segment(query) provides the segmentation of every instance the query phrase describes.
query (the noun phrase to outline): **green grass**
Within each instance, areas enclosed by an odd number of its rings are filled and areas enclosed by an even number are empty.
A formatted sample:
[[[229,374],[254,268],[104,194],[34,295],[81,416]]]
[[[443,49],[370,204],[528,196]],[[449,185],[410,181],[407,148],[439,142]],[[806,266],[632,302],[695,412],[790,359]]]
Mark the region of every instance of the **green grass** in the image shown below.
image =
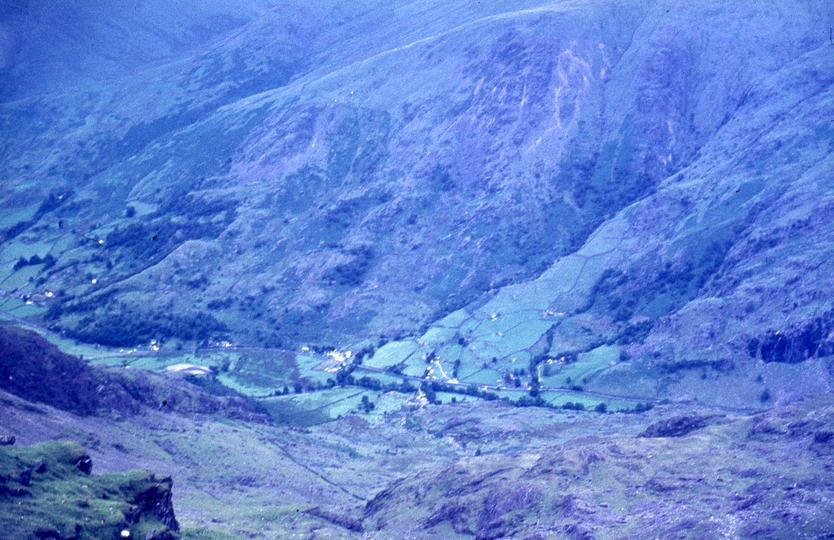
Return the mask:
[[[0,229],[8,228],[18,223],[27,221],[33,217],[38,209],[38,205],[33,205],[35,206],[24,207],[6,212],[0,217]]]
[[[503,378],[503,374],[497,371],[490,369],[484,369],[482,368],[460,380],[467,383],[482,385],[491,385],[502,384],[497,382],[499,380]]]
[[[450,340],[457,332],[457,328],[442,327],[438,326],[434,326],[429,328],[418,341],[429,343],[441,343]]]
[[[437,352],[437,357],[444,361],[449,362],[453,362],[458,359],[459,359],[463,348],[460,344],[452,342],[444,344]]]
[[[292,386],[298,375],[298,367],[295,355],[278,351],[244,351],[230,366],[227,372],[223,373],[221,379],[223,383],[246,395],[255,396],[266,396],[285,386]],[[304,364],[308,371],[321,362],[320,360],[310,359]]]
[[[419,358],[412,356],[406,363],[405,367],[402,372],[405,375],[413,377],[422,377],[424,376],[427,365],[425,361]]]
[[[15,271],[6,278],[0,283],[0,287],[9,290],[17,290],[22,288],[30,283],[30,279],[35,279],[43,265],[27,265]]]
[[[82,447],[73,443],[54,442],[30,447],[0,447],[0,474],[9,480],[3,483],[6,488],[27,490],[28,495],[16,497],[0,495],[7,504],[0,505],[0,529],[6,538],[29,538],[38,530],[54,530],[64,538],[77,534],[79,540],[111,538],[118,538],[122,530],[129,529],[133,538],[145,538],[153,528],[159,533],[168,530],[148,512],[142,512],[139,522],[132,525],[126,518],[141,495],[153,489],[171,490],[170,480],[157,480],[152,473],[140,469],[118,474],[86,475],[74,464],[87,453]],[[35,467],[30,482],[23,482],[20,474]]]
[[[378,349],[372,357],[364,360],[364,364],[370,367],[383,368],[387,368],[393,366],[402,362],[418,348],[417,342],[410,341],[397,341],[389,343]]]
[[[301,378],[314,382],[325,383],[330,378],[334,378],[335,374],[329,373],[318,367],[323,363],[322,359],[303,355],[296,355],[295,360],[298,371]],[[287,384],[290,384],[291,380],[287,378]],[[286,376],[287,370],[282,373]]]
[[[478,336],[489,336],[495,333],[501,332],[502,333],[507,332],[513,328],[531,321],[541,320],[541,312],[528,310],[512,312],[497,312],[489,314],[473,331],[473,335]]]
[[[615,404],[608,400],[585,395],[580,393],[572,392],[544,392],[540,394],[546,402],[559,408],[567,402],[577,403],[581,403],[584,407],[586,411],[591,411],[600,403],[605,403],[608,410],[616,410]],[[630,404],[623,403],[620,408],[628,408]],[[635,405],[632,402],[631,406]]]
[[[455,402],[469,402],[479,400],[481,399],[473,396],[472,396],[446,392],[436,392],[436,399],[440,400],[444,404],[452,403],[453,398]]]
[[[458,369],[458,380],[463,380],[477,372],[483,369],[482,365],[474,362],[462,362]]]
[[[505,332],[503,336],[493,336],[486,339],[494,342],[499,349],[505,351],[509,354],[529,348],[533,345],[549,330],[552,325],[552,321],[538,319],[525,322]]]
[[[351,387],[301,394],[293,394],[282,396],[266,398],[261,401],[271,418],[277,422],[284,424],[298,426],[311,426],[328,422],[357,411],[363,396],[368,396],[369,400],[375,400],[379,393]]]
[[[388,413],[392,413],[402,409],[405,395],[393,392],[389,392],[377,397],[374,401],[375,408],[369,413],[372,416],[382,416]]]
[[[572,363],[550,364],[549,369],[552,374],[548,377],[541,377],[542,387],[570,387],[576,385],[582,386],[586,379],[590,380],[593,376],[610,368],[612,362],[617,362],[619,348],[615,346],[602,346],[586,353],[580,354],[576,362]],[[539,373],[545,372],[543,366]]]
[[[368,376],[374,379],[378,380],[383,384],[399,384],[400,381],[402,381],[402,377],[393,374],[372,372],[362,370],[360,366],[352,375],[357,378]]]
[[[13,315],[23,318],[29,317],[33,317],[42,314],[46,312],[46,308],[40,306],[36,304],[29,304],[25,303],[10,310]]]
[[[470,317],[470,314],[464,309],[460,309],[449,314],[433,324],[433,326],[454,328],[458,328],[464,321]]]
[[[517,353],[501,358],[493,365],[491,367],[496,370],[510,372],[521,369],[527,372],[531,355],[528,351],[519,351]]]

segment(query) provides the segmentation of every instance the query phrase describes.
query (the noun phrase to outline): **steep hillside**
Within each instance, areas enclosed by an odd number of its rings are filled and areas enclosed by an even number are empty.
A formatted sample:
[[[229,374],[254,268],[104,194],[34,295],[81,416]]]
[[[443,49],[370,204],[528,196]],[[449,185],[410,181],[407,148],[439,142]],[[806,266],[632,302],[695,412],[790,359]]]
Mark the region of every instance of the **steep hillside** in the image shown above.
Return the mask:
[[[266,418],[252,401],[216,383],[212,387],[209,382],[210,377],[192,378],[196,385],[189,383],[181,377],[168,377],[145,370],[132,370],[119,368],[91,367],[83,359],[61,352],[58,348],[36,333],[18,328],[0,326],[0,389],[14,394],[28,401],[45,404],[77,415],[121,418],[142,413],[147,408],[183,413],[211,414],[256,422],[265,422]],[[209,395],[199,385],[211,390],[220,390],[220,396]]]
[[[2,245],[0,275],[5,311],[43,323],[73,339],[116,347],[156,343],[170,348],[222,342],[295,350],[306,343],[350,348],[411,337],[412,375],[421,375],[428,358],[464,365],[470,384],[493,384],[509,376],[524,379],[524,389],[578,386],[601,393],[700,399],[744,408],[829,389],[828,359],[831,355],[830,209],[832,57],[823,2],[756,3],[530,2],[485,2],[454,9],[445,2],[357,5],[350,9],[254,6],[214,27],[202,22],[231,9],[220,2],[183,18],[185,31],[166,18],[113,52],[118,68],[69,90],[50,83],[46,92],[23,76],[39,59],[34,43],[9,59],[4,77],[17,85],[2,112]],[[164,52],[139,64],[126,61],[159,40],[169,44]],[[580,374],[565,368],[565,358],[595,358]],[[383,356],[374,365],[385,370],[410,360]],[[94,30],[109,37],[122,13]],[[58,60],[53,75],[76,65]],[[77,60],[97,66],[96,56]]]

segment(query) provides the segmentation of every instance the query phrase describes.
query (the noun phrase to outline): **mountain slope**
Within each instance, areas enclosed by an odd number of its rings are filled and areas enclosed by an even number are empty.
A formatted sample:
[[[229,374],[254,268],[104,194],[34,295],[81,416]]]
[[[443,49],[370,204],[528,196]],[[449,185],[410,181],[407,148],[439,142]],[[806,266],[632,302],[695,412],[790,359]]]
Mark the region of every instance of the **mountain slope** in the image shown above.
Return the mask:
[[[827,173],[830,168],[831,54],[819,21],[827,17],[822,2],[714,6],[710,1],[685,4],[530,2],[509,11],[500,2],[449,10],[439,4],[363,5],[349,12],[297,8],[295,27],[276,9],[255,10],[230,33],[218,29],[209,47],[193,53],[185,46],[142,72],[88,84],[80,91],[36,95],[23,89],[2,106],[4,183],[3,286],[10,294],[4,309],[37,318],[79,340],[127,347],[156,340],[193,344],[218,341],[289,348],[306,343],[353,345],[422,334],[429,324],[466,306],[465,321],[415,354],[451,350],[443,359],[476,367],[495,360],[499,379],[515,357],[533,365],[607,344],[618,346],[635,362],[584,377],[600,391],[697,397],[748,407],[775,384],[774,395],[788,400],[811,375],[822,382],[801,392],[828,389],[827,361],[829,350]],[[745,385],[738,400],[709,377],[732,368]],[[504,330],[487,331],[487,323],[511,315]],[[469,352],[451,351],[462,339]]]

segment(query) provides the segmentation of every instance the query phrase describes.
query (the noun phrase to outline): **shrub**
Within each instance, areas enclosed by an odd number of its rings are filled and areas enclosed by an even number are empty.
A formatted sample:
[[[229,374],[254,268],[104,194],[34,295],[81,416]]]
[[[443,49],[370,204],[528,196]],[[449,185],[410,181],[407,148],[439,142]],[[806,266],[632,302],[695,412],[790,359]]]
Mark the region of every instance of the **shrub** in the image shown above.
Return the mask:
[[[562,405],[562,409],[569,410],[583,411],[585,408],[584,404],[580,402],[575,403],[573,402],[568,401]]]
[[[634,407],[633,412],[640,413],[648,411],[652,409],[653,407],[654,406],[649,403],[639,403]]]
[[[830,431],[820,431],[815,433],[814,438],[814,443],[824,444],[828,443],[834,439],[834,433]]]

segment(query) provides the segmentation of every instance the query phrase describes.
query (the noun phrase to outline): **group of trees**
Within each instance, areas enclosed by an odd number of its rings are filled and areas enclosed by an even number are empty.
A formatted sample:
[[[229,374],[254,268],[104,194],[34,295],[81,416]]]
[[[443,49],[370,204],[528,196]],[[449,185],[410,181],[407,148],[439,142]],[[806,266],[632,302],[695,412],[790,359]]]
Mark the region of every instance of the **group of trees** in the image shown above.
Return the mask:
[[[216,334],[227,330],[226,325],[208,314],[203,312],[187,315],[176,315],[169,313],[144,313],[128,308],[116,313],[111,313],[98,317],[93,314],[82,319],[77,327],[64,330],[69,337],[87,342],[117,347],[128,347],[146,344],[155,339],[159,340],[173,338],[196,342],[203,341]]]
[[[375,408],[375,404],[369,400],[368,396],[364,395],[358,408],[366,413],[368,413]]]
[[[43,270],[49,269],[56,264],[56,260],[52,254],[48,254],[42,258],[36,254],[28,259],[21,256],[14,266],[14,272],[26,266],[44,264]]]
[[[347,251],[353,258],[348,262],[340,264],[328,270],[323,274],[322,278],[339,286],[355,287],[361,284],[369,270],[374,259],[374,252],[372,247],[368,246],[361,247]]]
[[[204,238],[216,238],[236,217],[236,206],[234,201],[209,201],[193,196],[185,196],[145,217],[143,221],[134,222],[123,228],[118,227],[107,235],[105,245],[112,249],[118,249],[118,255],[122,263],[130,267],[144,267],[166,256],[180,244],[188,240]],[[128,209],[127,214],[136,215]]]
[[[20,235],[22,232],[36,224],[44,215],[55,210],[71,197],[72,192],[66,192],[64,193],[51,193],[41,203],[33,216],[29,220],[21,221],[12,226],[0,234],[0,241],[8,241]]]

